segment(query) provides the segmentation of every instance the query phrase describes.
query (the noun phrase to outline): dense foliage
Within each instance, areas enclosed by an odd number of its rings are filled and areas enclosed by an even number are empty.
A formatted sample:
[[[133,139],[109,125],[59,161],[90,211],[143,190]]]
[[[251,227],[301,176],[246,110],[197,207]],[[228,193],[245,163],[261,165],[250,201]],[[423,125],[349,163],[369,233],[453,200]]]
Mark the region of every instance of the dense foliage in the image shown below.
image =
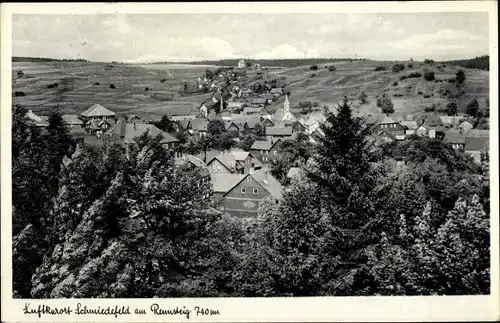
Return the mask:
[[[489,70],[489,55],[482,55],[484,56],[479,56],[472,59],[466,59],[449,61],[443,62],[448,64],[457,65],[467,68],[473,68],[478,69]]]
[[[380,295],[460,295],[489,293],[489,225],[490,203],[488,158],[484,157],[481,165],[475,164],[469,157],[438,140],[413,136],[402,142],[373,147],[369,143],[369,130],[359,118],[353,116],[350,103],[345,98],[335,114],[329,113],[321,129],[325,136],[314,146],[304,134],[281,142],[282,156],[273,167],[273,172],[284,184],[283,196],[277,201],[265,200],[256,219],[236,218],[213,209],[209,184],[201,180],[200,169],[192,165],[176,163],[172,152],[160,147],[160,137],[152,138],[145,134],[126,146],[111,142],[101,146],[74,145],[66,127],[58,114],[51,115],[47,131],[41,131],[25,119],[26,110],[20,107],[13,108],[12,141],[13,201],[13,256],[14,296],[26,298],[91,297],[158,297]],[[211,122],[208,136],[185,143],[189,149],[198,151],[233,141],[235,134],[224,130],[219,122]],[[247,150],[257,135],[249,132],[239,142]],[[285,179],[290,166],[300,167],[299,175],[291,179]]]

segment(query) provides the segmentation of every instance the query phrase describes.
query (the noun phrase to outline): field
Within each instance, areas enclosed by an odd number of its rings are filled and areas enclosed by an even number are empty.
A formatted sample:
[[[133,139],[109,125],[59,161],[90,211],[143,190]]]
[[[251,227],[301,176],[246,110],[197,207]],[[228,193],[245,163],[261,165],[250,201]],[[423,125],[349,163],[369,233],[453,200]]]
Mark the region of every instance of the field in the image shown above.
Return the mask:
[[[58,107],[62,113],[81,113],[93,104],[98,103],[120,114],[125,113],[156,117],[167,113],[194,112],[210,94],[182,97],[178,92],[184,81],[193,81],[208,68],[216,68],[212,66],[163,64],[140,65],[112,64],[84,62],[14,62],[13,67],[13,96],[15,91],[23,91],[27,96],[13,97],[13,104],[21,104],[41,115],[48,114],[50,110]],[[377,96],[386,92],[392,99],[395,109],[395,116],[402,117],[410,113],[419,113],[432,106],[444,107],[450,100],[444,91],[454,94],[458,91],[455,84],[446,82],[449,78],[453,78],[459,67],[449,65],[439,70],[438,64],[432,65],[416,62],[397,62],[406,65],[402,72],[392,72],[393,62],[361,61],[343,61],[333,63],[319,64],[317,70],[311,70],[309,66],[272,69],[259,82],[275,78],[291,92],[290,101],[293,106],[300,101],[316,101],[320,106],[337,104],[345,94],[355,100],[363,90],[368,96],[368,103],[360,107],[360,112],[371,113],[380,111],[375,104]],[[476,98],[482,108],[489,93],[489,72],[484,70],[460,68],[465,71],[466,79],[462,94],[457,100],[459,111],[464,112],[467,103]],[[423,77],[400,80],[401,76],[414,72],[424,73],[424,70],[434,71],[437,81],[427,81]],[[285,101],[283,97],[268,108],[272,112]],[[376,66],[387,66],[386,71],[374,71]],[[46,86],[58,81],[59,87],[50,89]],[[23,70],[24,76],[20,78],[16,75],[19,70]],[[334,64],[337,70],[332,72],[327,68]],[[111,89],[109,84],[114,84],[117,89]],[[414,65],[409,69],[408,64]]]
[[[40,115],[48,114],[51,109],[57,108],[63,113],[75,113],[79,114],[95,103],[100,104],[119,114],[131,114],[159,116],[169,112],[197,111],[201,101],[210,95],[208,94],[186,97],[181,97],[178,92],[184,81],[192,81],[208,67],[204,66],[168,66],[156,65],[151,68],[121,64],[113,64],[82,62],[14,62],[12,76],[13,84],[13,92],[20,91],[24,92],[26,96],[13,96],[13,104],[20,104]],[[58,82],[58,87],[50,89],[47,85]],[[16,73],[21,70],[25,74],[20,79]],[[109,88],[112,83],[116,89]]]

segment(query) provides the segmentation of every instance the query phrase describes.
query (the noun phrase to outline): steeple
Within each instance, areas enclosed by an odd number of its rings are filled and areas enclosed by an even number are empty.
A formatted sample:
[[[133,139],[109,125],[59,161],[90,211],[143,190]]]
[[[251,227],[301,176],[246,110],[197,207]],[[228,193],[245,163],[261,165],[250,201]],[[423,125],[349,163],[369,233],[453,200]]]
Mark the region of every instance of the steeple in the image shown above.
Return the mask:
[[[288,99],[288,95],[286,94],[284,105],[284,115],[285,115],[289,112],[290,108],[290,104]]]

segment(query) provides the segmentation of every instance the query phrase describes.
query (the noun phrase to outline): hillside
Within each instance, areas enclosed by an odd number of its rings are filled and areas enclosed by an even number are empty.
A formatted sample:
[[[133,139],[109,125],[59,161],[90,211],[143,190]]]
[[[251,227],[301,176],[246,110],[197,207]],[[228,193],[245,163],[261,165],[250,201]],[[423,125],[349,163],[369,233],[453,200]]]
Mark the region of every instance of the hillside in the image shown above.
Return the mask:
[[[211,94],[182,97],[177,93],[184,81],[194,81],[196,77],[207,69],[206,65],[177,66],[156,64],[137,66],[132,65],[83,62],[58,62],[14,62],[12,75],[13,83],[13,104],[20,104],[42,115],[57,107],[64,113],[80,113],[94,103],[98,103],[118,113],[146,114],[160,116],[169,112],[196,111],[202,101]],[[315,102],[320,106],[337,104],[345,94],[356,99],[363,90],[368,96],[369,103],[362,106],[360,111],[368,113],[377,112],[376,96],[386,92],[390,95],[395,107],[395,115],[401,116],[411,113],[423,112],[425,108],[433,106],[444,108],[454,95],[463,92],[456,100],[460,111],[464,112],[467,103],[476,98],[482,107],[489,94],[489,72],[484,70],[469,69],[451,65],[442,66],[438,63],[426,64],[419,62],[397,62],[405,65],[405,70],[398,72],[392,72],[393,62],[384,62],[358,60],[319,63],[317,70],[311,70],[309,65],[269,70],[259,82],[276,78],[291,92],[290,101],[292,105],[304,100]],[[447,80],[454,77],[459,68],[465,71],[466,79],[463,90]],[[435,72],[436,81],[427,81],[423,77],[400,79],[415,71],[423,74],[425,69]],[[282,98],[269,107],[273,110],[284,102]],[[384,71],[374,71],[375,67],[383,65],[388,68]],[[22,91],[27,96],[14,96],[15,91]],[[49,84],[58,83],[58,88],[48,88]],[[17,73],[21,69],[25,75],[19,78]],[[327,68],[335,64],[336,71],[331,71]],[[117,89],[111,89],[109,84],[114,84]]]

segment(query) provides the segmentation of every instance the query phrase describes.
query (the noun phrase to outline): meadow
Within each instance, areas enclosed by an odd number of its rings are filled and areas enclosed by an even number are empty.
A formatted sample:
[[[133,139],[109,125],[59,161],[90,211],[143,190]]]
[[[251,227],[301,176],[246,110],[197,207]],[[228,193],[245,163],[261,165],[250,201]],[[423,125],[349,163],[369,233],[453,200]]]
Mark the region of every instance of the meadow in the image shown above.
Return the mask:
[[[41,115],[46,115],[53,109],[58,109],[63,113],[74,113],[79,114],[96,102],[120,114],[136,114],[142,117],[152,117],[156,118],[168,113],[173,114],[195,113],[203,100],[209,97],[210,93],[184,97],[178,93],[184,82],[192,82],[208,68],[215,69],[214,65],[162,64],[132,65],[85,62],[62,62],[13,62],[12,78],[13,82],[13,104],[19,104]],[[301,101],[318,102],[319,107],[336,105],[345,94],[352,99],[357,99],[363,90],[368,96],[368,103],[361,105],[358,112],[377,113],[376,97],[386,93],[392,98],[395,110],[394,116],[402,118],[409,114],[417,114],[432,106],[443,108],[452,99],[448,96],[457,94],[459,90],[455,83],[448,83],[448,79],[453,78],[459,69],[465,70],[466,80],[464,86],[459,89],[462,93],[456,100],[460,112],[465,112],[467,103],[476,98],[482,107],[489,94],[489,71],[465,68],[451,65],[437,68],[443,64],[427,64],[420,62],[387,62],[359,60],[357,61],[341,61],[318,64],[316,70],[311,70],[309,65],[294,67],[270,69],[261,80],[251,82],[247,85],[276,78],[291,92],[290,101],[292,106]],[[423,77],[400,79],[417,72],[423,75],[425,71],[434,71],[436,80],[428,81]],[[396,63],[404,64],[406,69],[393,73],[392,66]],[[284,103],[283,97],[269,107],[271,112]],[[27,96],[14,96],[15,91],[22,91]],[[377,66],[385,66],[387,70],[375,71]],[[58,83],[57,88],[48,88],[49,84]],[[21,70],[25,73],[21,78],[16,73]],[[330,66],[335,66],[335,71],[328,70]],[[109,88],[112,83],[116,89]]]

